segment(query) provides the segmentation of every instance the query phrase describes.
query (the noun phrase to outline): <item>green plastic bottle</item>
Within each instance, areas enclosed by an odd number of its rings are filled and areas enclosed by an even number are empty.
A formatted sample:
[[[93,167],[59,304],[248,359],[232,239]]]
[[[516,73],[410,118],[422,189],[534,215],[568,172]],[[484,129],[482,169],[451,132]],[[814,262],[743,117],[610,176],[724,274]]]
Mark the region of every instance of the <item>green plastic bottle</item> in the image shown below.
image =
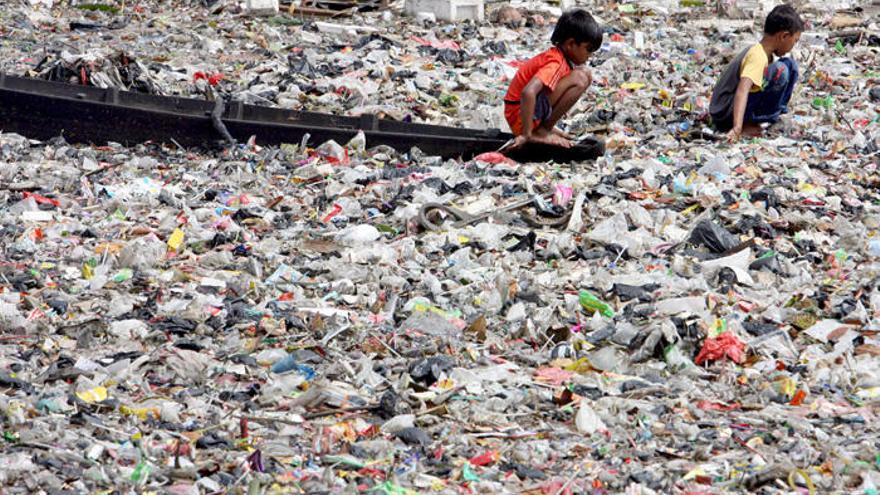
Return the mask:
[[[827,109],[833,107],[834,101],[833,97],[830,95],[826,97],[818,97],[814,98],[812,103],[813,107],[819,109],[823,108]]]
[[[598,312],[604,316],[609,318],[613,318],[615,314],[611,306],[595,297],[592,293],[582,289],[579,293],[579,302],[584,309],[590,312]]]

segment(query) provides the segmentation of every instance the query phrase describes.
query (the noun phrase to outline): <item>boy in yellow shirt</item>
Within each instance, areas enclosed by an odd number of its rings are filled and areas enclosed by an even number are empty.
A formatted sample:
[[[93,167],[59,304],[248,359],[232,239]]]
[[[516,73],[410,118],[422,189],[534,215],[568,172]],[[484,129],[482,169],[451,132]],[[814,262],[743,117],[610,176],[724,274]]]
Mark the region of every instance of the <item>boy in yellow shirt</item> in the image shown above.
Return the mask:
[[[760,133],[759,123],[775,123],[781,113],[787,113],[787,106],[798,77],[798,66],[792,58],[781,58],[775,61],[773,56],[782,57],[791,51],[804,29],[804,22],[790,5],[779,5],[770,12],[765,21],[763,37],[760,42],[743,51],[728,65],[714,88],[710,105],[710,113],[713,125],[721,131],[729,131],[728,138],[731,142],[739,139],[742,134],[755,135]]]

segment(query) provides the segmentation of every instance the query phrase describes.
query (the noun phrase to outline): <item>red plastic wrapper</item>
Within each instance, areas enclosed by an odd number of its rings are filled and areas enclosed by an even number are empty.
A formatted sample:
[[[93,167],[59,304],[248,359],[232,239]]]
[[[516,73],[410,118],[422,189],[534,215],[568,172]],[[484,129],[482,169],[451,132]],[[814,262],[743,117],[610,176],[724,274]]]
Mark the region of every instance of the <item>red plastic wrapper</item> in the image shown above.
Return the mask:
[[[488,451],[484,453],[476,456],[475,456],[469,460],[470,464],[477,466],[484,466],[492,464],[498,460],[498,453],[494,451]]]
[[[492,164],[508,164],[512,165],[517,163],[501,153],[497,152],[487,152],[481,154],[474,157],[474,160]]]
[[[30,197],[34,199],[37,203],[42,204],[50,204],[58,208],[60,205],[59,201],[37,194],[29,192],[24,192],[22,197],[26,199]]]
[[[740,409],[741,405],[738,403],[729,404],[729,405],[719,402],[705,400],[701,400],[697,402],[697,408],[704,410],[710,410],[726,412]]]
[[[342,212],[342,208],[339,204],[334,204],[334,205],[330,212],[324,217],[320,220],[324,223],[328,223],[337,215]]]
[[[535,379],[538,381],[558,386],[571,380],[575,373],[555,367],[546,367],[536,370],[535,375]]]
[[[429,40],[424,38],[416,37],[412,37],[411,39],[416,42],[424,46],[428,46],[432,47],[436,49],[449,49],[457,51],[461,49],[460,45],[454,41],[450,40]]]
[[[545,483],[538,488],[521,493],[521,495],[574,495],[572,490],[565,481],[557,480],[553,480]]]
[[[741,342],[732,332],[725,332],[715,338],[708,338],[705,340],[702,348],[695,359],[695,363],[699,365],[705,362],[719,360],[726,357],[737,363],[741,363],[744,357],[745,343]]]
[[[216,86],[224,77],[222,73],[209,74],[199,71],[194,74],[193,80],[194,82],[203,79],[207,80],[208,84],[212,86]]]

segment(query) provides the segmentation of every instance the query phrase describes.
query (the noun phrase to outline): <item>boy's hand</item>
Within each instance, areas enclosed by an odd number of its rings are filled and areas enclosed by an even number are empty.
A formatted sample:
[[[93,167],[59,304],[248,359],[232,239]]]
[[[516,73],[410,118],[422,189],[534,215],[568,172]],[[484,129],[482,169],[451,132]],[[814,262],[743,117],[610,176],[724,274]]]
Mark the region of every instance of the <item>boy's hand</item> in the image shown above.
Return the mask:
[[[731,144],[738,142],[740,138],[742,133],[742,129],[733,128],[729,132],[727,136],[727,142]]]
[[[512,144],[508,148],[507,146],[507,150],[514,150],[519,149],[525,145],[526,143],[530,141],[530,138],[523,135],[517,135],[514,139]]]

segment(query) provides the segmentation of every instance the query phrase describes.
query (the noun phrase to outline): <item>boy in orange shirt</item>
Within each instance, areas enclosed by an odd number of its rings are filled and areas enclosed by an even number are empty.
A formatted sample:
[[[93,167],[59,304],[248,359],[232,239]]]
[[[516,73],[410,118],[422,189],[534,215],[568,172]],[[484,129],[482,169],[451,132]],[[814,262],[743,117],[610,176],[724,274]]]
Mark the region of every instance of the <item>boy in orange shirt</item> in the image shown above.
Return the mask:
[[[804,22],[790,5],[779,5],[768,14],[764,26],[764,34],[761,41],[744,50],[728,65],[714,88],[710,105],[710,113],[713,125],[720,131],[729,131],[728,140],[732,142],[738,140],[742,134],[755,135],[760,133],[759,123],[775,123],[780,115],[788,111],[788,104],[798,77],[798,66],[792,58],[780,58],[774,62],[773,57],[782,57],[791,51],[804,29]]]
[[[528,142],[535,142],[570,147],[571,143],[563,132],[554,126],[567,113],[583,94],[592,82],[590,71],[583,67],[591,54],[599,49],[602,43],[602,31],[591,15],[583,10],[577,9],[563,13],[558,21],[551,37],[553,47],[529,60],[519,68],[511,83],[504,99],[506,120],[516,138],[511,148],[518,148]]]

